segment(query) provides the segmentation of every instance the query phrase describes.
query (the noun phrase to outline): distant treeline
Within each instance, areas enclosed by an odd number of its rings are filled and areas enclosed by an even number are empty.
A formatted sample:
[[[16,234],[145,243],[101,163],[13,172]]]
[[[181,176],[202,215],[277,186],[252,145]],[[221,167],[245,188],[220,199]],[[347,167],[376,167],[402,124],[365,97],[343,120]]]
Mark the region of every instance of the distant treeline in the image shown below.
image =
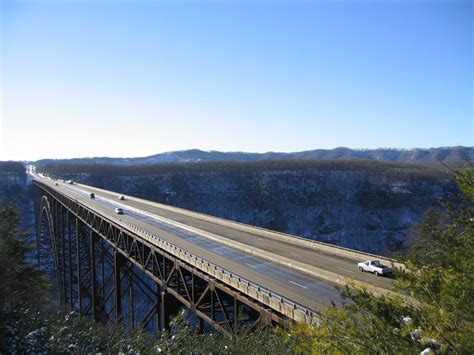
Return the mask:
[[[0,161],[0,173],[6,173],[13,174],[26,175],[26,171],[25,167],[23,163],[18,161]]]
[[[93,164],[50,164],[41,169],[43,173],[55,176],[74,174],[82,174],[98,176],[157,176],[171,174],[175,175],[208,174],[259,174],[267,172],[279,173],[292,172],[310,172],[315,173],[321,171],[327,172],[336,171],[360,171],[382,179],[387,178],[402,178],[406,180],[414,179],[435,180],[446,177],[446,169],[442,167],[375,161],[359,160],[302,160],[286,159],[284,160],[242,161],[215,161],[191,163],[176,163],[141,165],[127,165]]]

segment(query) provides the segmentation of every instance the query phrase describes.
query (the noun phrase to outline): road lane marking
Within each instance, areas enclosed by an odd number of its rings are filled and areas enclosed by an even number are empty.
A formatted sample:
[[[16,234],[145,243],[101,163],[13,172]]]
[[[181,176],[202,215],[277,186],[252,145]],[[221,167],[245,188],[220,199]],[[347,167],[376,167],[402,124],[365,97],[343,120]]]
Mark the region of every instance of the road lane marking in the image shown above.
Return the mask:
[[[251,267],[256,269],[257,267],[254,265],[250,264],[246,262],[244,262],[245,264]]]
[[[300,257],[301,255],[291,252],[289,253],[292,254],[292,255]]]
[[[216,250],[213,250],[215,253],[220,254],[222,255],[223,253]]]
[[[294,282],[290,280],[288,281],[293,284],[303,288],[306,289],[307,289],[307,287],[295,282]]]

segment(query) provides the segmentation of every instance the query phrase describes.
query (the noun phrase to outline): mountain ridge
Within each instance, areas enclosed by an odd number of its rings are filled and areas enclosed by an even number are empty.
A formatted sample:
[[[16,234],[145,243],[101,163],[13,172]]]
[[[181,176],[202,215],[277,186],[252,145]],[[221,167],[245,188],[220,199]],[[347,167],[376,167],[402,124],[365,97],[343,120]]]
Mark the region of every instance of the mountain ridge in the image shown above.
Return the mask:
[[[290,153],[280,152],[255,153],[251,152],[223,152],[214,150],[206,151],[195,149],[171,151],[143,157],[121,158],[97,157],[62,159],[43,159],[31,162],[39,168],[50,164],[65,164],[89,163],[120,165],[136,165],[170,163],[189,163],[207,161],[245,161],[291,159],[358,160],[368,160],[389,161],[403,163],[434,164],[444,164],[454,167],[459,167],[474,161],[474,147],[455,146],[455,147],[420,148],[407,149],[389,148],[365,149],[353,149],[345,147],[339,147],[332,149],[317,149]]]

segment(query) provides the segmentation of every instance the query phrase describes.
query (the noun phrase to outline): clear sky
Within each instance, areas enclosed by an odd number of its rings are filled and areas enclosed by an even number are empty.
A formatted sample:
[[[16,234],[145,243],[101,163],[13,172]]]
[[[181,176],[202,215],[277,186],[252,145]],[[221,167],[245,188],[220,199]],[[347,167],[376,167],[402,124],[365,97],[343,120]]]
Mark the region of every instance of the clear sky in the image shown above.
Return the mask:
[[[473,37],[474,5],[470,0],[342,1],[212,1],[92,0],[20,1],[2,0],[1,5],[1,79],[0,159],[25,159],[82,157],[87,156],[144,156],[167,151],[193,148],[227,151],[296,151],[343,146],[354,148],[394,147],[399,148],[474,145]]]

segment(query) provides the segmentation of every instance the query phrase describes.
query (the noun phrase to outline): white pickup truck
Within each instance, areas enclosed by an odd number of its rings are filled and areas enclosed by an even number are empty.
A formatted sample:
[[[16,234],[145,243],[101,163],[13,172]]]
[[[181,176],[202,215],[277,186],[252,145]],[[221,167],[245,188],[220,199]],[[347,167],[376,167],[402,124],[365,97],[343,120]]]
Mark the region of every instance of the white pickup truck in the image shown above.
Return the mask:
[[[361,272],[369,272],[373,273],[377,276],[387,276],[385,275],[391,274],[392,270],[388,267],[382,264],[381,264],[379,260],[366,260],[368,261],[358,263],[358,267]]]

